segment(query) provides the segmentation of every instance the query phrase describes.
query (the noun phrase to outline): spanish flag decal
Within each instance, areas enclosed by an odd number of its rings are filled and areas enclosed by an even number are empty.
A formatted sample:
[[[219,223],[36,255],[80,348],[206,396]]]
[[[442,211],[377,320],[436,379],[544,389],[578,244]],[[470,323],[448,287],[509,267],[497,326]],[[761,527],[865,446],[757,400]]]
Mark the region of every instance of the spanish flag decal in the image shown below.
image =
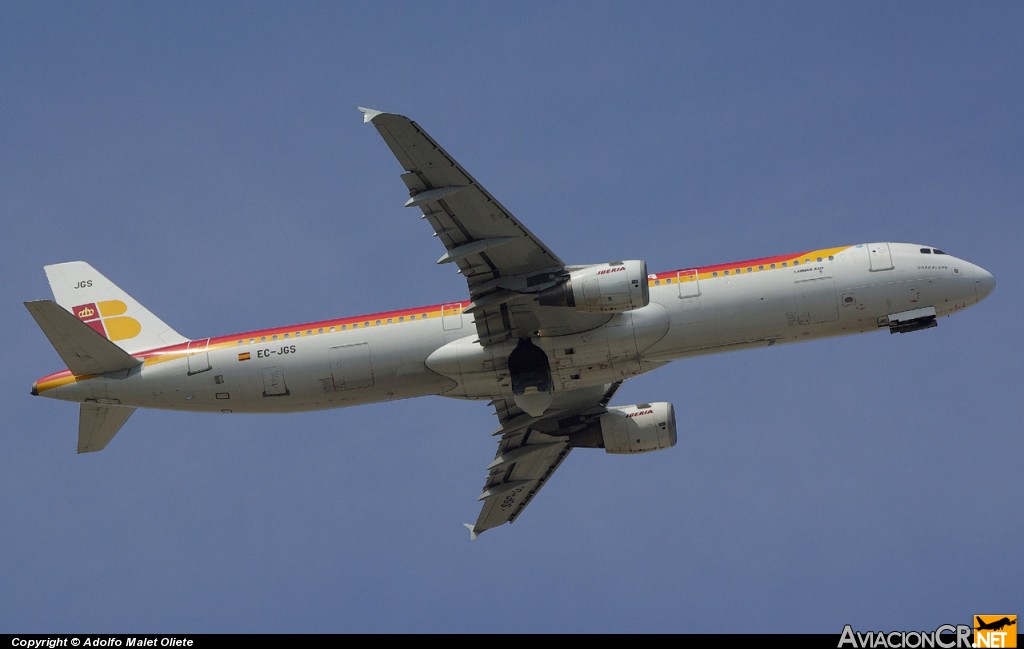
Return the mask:
[[[239,353],[238,356],[238,361],[242,361],[249,360],[251,357],[251,353],[247,352],[243,352],[245,353]]]

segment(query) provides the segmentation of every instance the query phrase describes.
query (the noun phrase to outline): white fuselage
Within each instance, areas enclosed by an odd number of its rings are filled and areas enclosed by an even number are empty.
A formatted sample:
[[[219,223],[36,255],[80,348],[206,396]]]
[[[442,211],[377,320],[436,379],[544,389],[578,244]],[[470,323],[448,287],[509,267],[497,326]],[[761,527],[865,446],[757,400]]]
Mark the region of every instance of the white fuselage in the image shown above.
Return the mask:
[[[538,336],[532,341],[547,353],[555,391],[607,384],[646,372],[669,361],[690,356],[871,331],[888,326],[890,316],[931,308],[939,318],[980,302],[995,286],[991,275],[974,264],[917,244],[882,243],[840,247],[807,253],[649,275],[650,303],[641,309],[615,314],[591,330],[564,336]],[[431,307],[291,326],[191,342],[140,354],[145,363],[129,370],[92,377],[73,377],[66,371],[39,380],[34,388],[43,396],[79,402],[213,412],[281,412],[330,408],[430,395],[475,399],[513,398],[507,360],[517,341],[485,346],[478,344],[473,314],[463,313],[468,301]]]

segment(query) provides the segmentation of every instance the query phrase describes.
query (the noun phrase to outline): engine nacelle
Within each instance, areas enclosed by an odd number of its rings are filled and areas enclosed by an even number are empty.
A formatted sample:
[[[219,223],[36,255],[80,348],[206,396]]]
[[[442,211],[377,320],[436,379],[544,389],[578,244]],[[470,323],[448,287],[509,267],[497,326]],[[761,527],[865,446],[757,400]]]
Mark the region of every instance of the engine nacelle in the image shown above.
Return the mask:
[[[675,416],[672,404],[665,402],[613,407],[609,407],[607,412],[601,415],[594,424],[570,435],[570,443],[575,447],[604,448],[608,453],[621,454],[630,454],[650,452],[664,449],[674,446],[677,441]]]
[[[564,282],[540,292],[539,297],[540,304],[546,306],[568,306],[582,312],[612,312],[619,313],[644,307],[650,302],[646,262],[638,260],[628,260],[588,266],[571,271]]]

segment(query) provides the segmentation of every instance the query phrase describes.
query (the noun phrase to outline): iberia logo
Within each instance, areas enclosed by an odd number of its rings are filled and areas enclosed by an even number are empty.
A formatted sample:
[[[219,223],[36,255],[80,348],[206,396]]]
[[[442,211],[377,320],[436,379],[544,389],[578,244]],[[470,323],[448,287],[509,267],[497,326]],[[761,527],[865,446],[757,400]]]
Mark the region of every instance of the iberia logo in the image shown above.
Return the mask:
[[[77,306],[72,309],[72,313],[99,333],[112,341],[124,340],[133,338],[141,332],[141,325],[136,319],[125,315],[127,307],[122,301],[116,300],[97,302]]]
[[[1017,648],[1017,615],[975,615],[974,622],[974,647],[981,648],[989,648],[993,647],[1004,648]]]

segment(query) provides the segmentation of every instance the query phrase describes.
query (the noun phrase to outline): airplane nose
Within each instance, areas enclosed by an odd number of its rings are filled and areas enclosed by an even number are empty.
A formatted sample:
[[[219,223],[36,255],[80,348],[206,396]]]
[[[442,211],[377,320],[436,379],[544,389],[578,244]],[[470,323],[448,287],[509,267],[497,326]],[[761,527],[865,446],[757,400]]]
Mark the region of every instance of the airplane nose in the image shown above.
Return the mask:
[[[982,301],[992,293],[995,287],[996,283],[994,276],[983,268],[977,267],[976,274],[976,292],[978,302]]]

